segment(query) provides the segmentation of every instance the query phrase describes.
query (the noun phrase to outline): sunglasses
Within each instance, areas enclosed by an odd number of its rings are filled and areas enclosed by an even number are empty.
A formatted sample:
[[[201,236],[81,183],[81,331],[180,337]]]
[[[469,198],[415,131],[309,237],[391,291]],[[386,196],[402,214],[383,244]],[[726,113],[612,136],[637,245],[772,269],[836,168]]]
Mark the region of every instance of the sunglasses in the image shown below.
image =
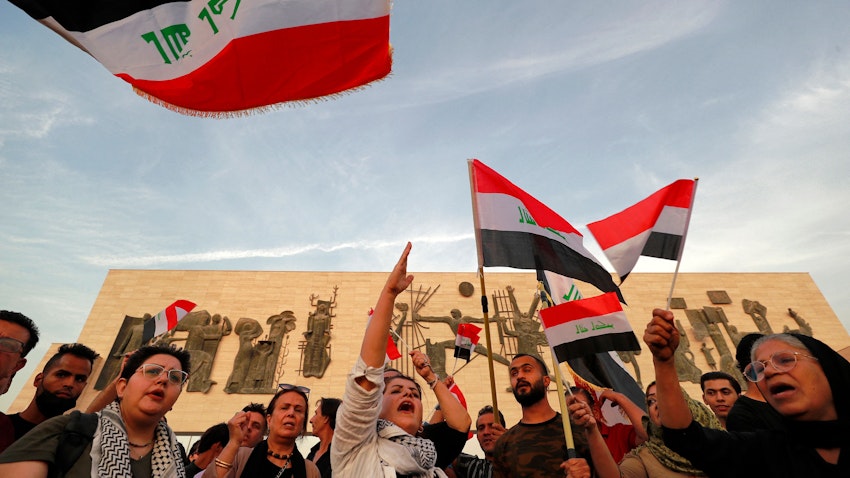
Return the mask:
[[[174,385],[182,386],[188,378],[188,374],[184,371],[175,369],[168,370],[164,367],[160,365],[147,363],[140,366],[137,370],[137,372],[141,371],[142,375],[148,379],[155,380],[159,378],[162,374],[166,374],[168,382]]]
[[[0,352],[13,353],[21,353],[24,347],[24,343],[16,339],[8,337],[0,337]]]
[[[309,403],[309,399],[310,389],[307,387],[284,383],[280,383],[278,386],[278,390],[277,394],[279,395],[285,392],[290,391],[294,391],[300,393],[305,396],[307,403]]]
[[[764,379],[765,373],[764,373],[768,363],[779,373],[788,372],[795,368],[799,356],[810,358],[817,362],[818,358],[799,352],[781,351],[774,353],[767,361],[756,361],[752,362],[746,366],[743,372],[745,378],[751,382],[758,382]]]

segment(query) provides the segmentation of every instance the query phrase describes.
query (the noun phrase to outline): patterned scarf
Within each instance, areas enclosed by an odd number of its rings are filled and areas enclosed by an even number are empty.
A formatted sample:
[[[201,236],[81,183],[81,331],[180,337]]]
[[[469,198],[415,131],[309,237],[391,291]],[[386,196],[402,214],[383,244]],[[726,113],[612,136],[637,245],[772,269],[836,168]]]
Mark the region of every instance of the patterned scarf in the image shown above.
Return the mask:
[[[390,421],[383,419],[379,419],[377,425],[378,436],[392,443],[395,447],[381,446],[379,452],[382,463],[394,467],[398,474],[413,477],[446,477],[441,469],[435,468],[437,453],[432,441],[427,439],[412,436]],[[400,447],[403,451],[399,452]]]
[[[119,402],[113,402],[105,408],[99,415],[98,429],[93,439],[91,455],[92,461],[92,476],[107,477],[132,476],[127,434],[120,412],[120,406]],[[181,454],[175,437],[165,422],[161,420],[157,426],[151,459],[152,477],[157,478],[173,477],[186,478]]]
[[[643,424],[649,436],[648,440],[643,444],[629,453],[635,455],[645,446],[659,461],[665,467],[674,471],[694,476],[708,476],[703,472],[695,468],[689,461],[666,446],[663,441],[661,428],[654,425],[647,416],[643,416]],[[685,398],[694,420],[708,428],[722,429],[720,422],[711,410],[689,397],[683,389]]]

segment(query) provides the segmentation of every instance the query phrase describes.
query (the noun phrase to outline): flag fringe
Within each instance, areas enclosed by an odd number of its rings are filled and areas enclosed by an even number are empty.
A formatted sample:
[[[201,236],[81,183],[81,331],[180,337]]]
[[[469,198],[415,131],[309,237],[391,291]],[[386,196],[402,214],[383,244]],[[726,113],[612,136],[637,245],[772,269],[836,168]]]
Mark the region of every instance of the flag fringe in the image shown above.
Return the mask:
[[[232,111],[207,111],[197,110],[172,104],[133,86],[133,90],[137,95],[154,104],[183,115],[204,118],[222,119],[239,118],[263,114],[287,108],[301,108],[321,102],[335,100],[347,95],[362,91],[376,83],[381,82],[392,76],[392,68],[387,75],[364,84],[334,93],[317,97],[286,101],[274,104]],[[391,63],[393,50],[390,46]]]

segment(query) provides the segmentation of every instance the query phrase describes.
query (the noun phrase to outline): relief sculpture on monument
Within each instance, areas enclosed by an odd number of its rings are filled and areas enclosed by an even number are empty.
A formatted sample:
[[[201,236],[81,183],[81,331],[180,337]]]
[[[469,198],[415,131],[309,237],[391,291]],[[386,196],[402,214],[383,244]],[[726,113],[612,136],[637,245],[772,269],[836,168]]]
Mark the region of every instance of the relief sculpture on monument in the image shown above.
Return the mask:
[[[301,341],[300,346],[302,353],[302,361],[301,372],[304,377],[314,377],[321,378],[324,374],[331,361],[330,346],[332,323],[332,319],[335,315],[332,310],[337,306],[336,301],[338,286],[334,286],[332,298],[328,301],[324,300],[317,300],[319,295],[311,294],[310,299],[311,306],[315,307],[315,311],[308,314],[307,330],[303,334],[305,340]]]
[[[146,320],[151,318],[151,314],[145,314],[142,318],[137,317],[125,316],[124,320],[121,326],[111,349],[109,355],[106,359],[94,388],[97,390],[102,390],[117,377],[120,370],[124,355],[134,351],[143,345],[143,325]]]

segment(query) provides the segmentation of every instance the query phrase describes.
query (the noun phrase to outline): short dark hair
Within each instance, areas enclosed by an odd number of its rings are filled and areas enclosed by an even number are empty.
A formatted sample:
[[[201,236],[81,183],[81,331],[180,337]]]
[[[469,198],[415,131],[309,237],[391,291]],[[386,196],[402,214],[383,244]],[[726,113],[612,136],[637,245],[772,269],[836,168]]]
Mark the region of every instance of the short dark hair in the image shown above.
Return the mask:
[[[741,387],[738,381],[731,375],[725,372],[719,371],[711,371],[703,374],[700,379],[700,385],[703,392],[705,391],[705,382],[709,380],[727,380],[730,384],[737,394],[741,394]]]
[[[764,336],[764,334],[758,333],[750,333],[741,338],[736,348],[736,367],[742,372],[751,361],[751,352],[753,344],[760,338]]]
[[[544,376],[549,376],[548,368],[544,361],[539,356],[524,353],[520,353],[515,355],[511,361],[515,360],[522,357],[531,357],[541,366]]]
[[[182,371],[190,375],[190,356],[189,352],[183,349],[179,349],[171,345],[156,344],[143,346],[132,353],[127,360],[121,373],[120,377],[129,380],[139,367],[144,364],[149,357],[160,354],[170,355],[178,359],[180,363]]]
[[[29,333],[29,338],[24,345],[21,353],[21,357],[25,357],[36,345],[38,342],[40,337],[38,328],[32,320],[26,316],[18,312],[4,310],[0,310],[0,320],[1,320],[17,324],[25,328]]]
[[[336,420],[337,411],[342,402],[340,399],[334,398],[324,398],[324,397],[320,399],[320,408],[322,415],[329,419],[329,424],[332,430],[335,430]]]
[[[74,343],[72,344],[63,344],[53,356],[48,361],[43,368],[42,373],[45,373],[49,370],[65,355],[69,354],[89,361],[91,366],[93,367],[95,359],[100,356],[96,351],[80,343]]]
[[[486,405],[479,410],[476,420],[476,429],[477,427],[477,418],[479,418],[485,414],[490,414],[494,413],[493,405]],[[500,410],[498,413],[498,419],[502,426],[506,428],[506,422],[504,416]]]
[[[264,406],[260,403],[252,402],[245,406],[242,410],[244,412],[255,412],[260,414],[264,416],[266,415],[266,410]]]
[[[220,423],[210,427],[203,433],[198,442],[197,453],[202,453],[207,451],[216,443],[221,444],[222,447],[226,446],[229,440],[229,431],[226,423]]]

